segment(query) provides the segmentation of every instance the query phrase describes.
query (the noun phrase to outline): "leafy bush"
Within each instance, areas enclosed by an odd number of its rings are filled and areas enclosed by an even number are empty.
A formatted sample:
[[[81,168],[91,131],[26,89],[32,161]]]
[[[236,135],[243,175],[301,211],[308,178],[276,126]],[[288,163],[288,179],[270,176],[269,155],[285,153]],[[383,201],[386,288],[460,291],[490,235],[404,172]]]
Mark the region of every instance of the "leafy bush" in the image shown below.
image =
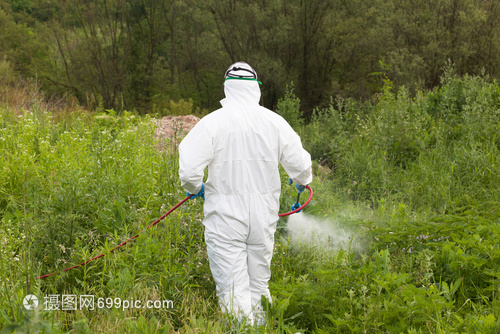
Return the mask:
[[[495,82],[488,82],[485,78],[471,77],[458,78],[452,76],[443,78],[443,87],[427,93],[419,92],[412,98],[404,86],[394,95],[391,81],[386,80],[383,94],[379,96],[377,103],[361,105],[349,100],[332,100],[329,107],[315,111],[311,121],[307,125],[295,124],[295,129],[302,135],[305,147],[311,152],[312,156],[331,168],[338,186],[353,199],[366,200],[375,205],[383,198],[404,202],[414,210],[436,210],[444,212],[450,207],[469,205],[483,201],[498,200],[500,177],[499,165],[500,149],[500,86]],[[291,99],[298,106],[298,101],[291,95]]]
[[[295,124],[295,128],[301,135],[305,146],[315,158],[331,169],[326,179],[320,176],[320,198],[314,205],[317,216],[329,211],[328,217],[354,228],[359,234],[369,236],[362,251],[338,251],[316,259],[319,248],[299,249],[283,241],[278,254],[290,254],[289,258],[278,257],[274,290],[288,304],[283,318],[307,331],[319,333],[392,332],[494,333],[500,330],[499,296],[500,276],[498,241],[500,237],[500,191],[499,143],[500,123],[499,110],[500,88],[497,83],[478,77],[455,77],[451,75],[443,78],[443,86],[431,92],[418,92],[414,98],[403,87],[394,95],[390,80],[375,104],[360,105],[350,101],[332,100],[328,108],[316,110],[309,124]],[[360,221],[351,221],[340,213],[348,206],[343,197],[357,200],[358,207],[349,210],[374,210]]]

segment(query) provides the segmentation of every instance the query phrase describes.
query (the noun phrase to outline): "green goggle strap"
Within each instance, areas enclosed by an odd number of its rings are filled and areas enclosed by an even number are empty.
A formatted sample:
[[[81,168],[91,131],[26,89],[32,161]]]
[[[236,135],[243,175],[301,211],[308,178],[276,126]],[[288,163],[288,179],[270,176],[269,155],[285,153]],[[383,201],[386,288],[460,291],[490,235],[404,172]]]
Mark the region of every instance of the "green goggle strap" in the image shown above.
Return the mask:
[[[261,86],[262,84],[263,83],[257,80],[258,79],[251,78],[247,78],[231,77],[227,77],[225,80],[225,81],[230,80],[240,80],[255,81],[259,83]]]

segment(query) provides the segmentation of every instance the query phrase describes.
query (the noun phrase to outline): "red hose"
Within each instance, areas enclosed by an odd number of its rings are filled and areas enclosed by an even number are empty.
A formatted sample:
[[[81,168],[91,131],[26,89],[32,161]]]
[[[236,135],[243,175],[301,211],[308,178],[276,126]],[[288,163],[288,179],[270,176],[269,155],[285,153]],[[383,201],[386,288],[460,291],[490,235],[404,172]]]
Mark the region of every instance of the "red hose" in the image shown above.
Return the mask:
[[[147,227],[146,230],[152,227],[157,224],[167,216],[174,211],[180,206],[194,195],[190,195],[185,198],[177,204],[166,213],[154,222]],[[102,257],[106,255],[108,253],[102,253],[97,256],[90,259],[86,261],[68,268],[67,268],[62,271],[68,271],[84,265],[92,261]],[[118,248],[123,246],[129,242],[130,241],[138,237],[145,230],[141,230],[137,235],[131,237],[117,246],[110,250],[110,252],[112,252]],[[55,272],[52,273],[37,277],[35,278],[38,279],[45,278],[53,275],[57,273]]]
[[[279,214],[279,217],[284,217],[298,212],[307,206],[312,199],[313,195],[313,192],[310,186],[308,184],[305,188],[309,190],[309,197],[305,203],[303,205],[296,209],[292,211],[285,213]]]
[[[194,195],[190,195],[185,198],[173,207],[170,210],[147,227],[146,230],[152,227],[157,224],[167,216],[173,212],[185,202]],[[301,210],[308,205],[311,200],[313,196],[313,190],[308,186],[306,186],[310,193],[308,200],[304,204],[298,208],[292,211],[285,213],[279,215],[279,217],[287,216],[295,213]],[[88,260],[68,268],[67,268],[62,271],[68,271],[79,267],[99,258],[103,257],[108,253],[102,253]],[[137,235],[131,237],[117,246],[110,250],[110,252],[114,252],[117,249],[125,245],[130,241],[138,237],[145,230],[141,230]],[[35,278],[38,279],[45,278],[56,274],[57,272],[52,273],[37,277]]]

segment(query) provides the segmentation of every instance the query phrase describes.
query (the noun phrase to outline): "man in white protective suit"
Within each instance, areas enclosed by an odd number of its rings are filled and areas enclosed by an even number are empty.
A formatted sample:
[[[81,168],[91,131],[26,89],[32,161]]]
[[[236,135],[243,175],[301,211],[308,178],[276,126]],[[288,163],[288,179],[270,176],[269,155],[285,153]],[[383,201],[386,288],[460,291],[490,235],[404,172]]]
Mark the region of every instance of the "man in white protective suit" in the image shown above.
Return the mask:
[[[205,198],[204,211],[205,240],[211,269],[222,309],[251,324],[263,324],[262,295],[271,301],[268,285],[271,276],[270,267],[274,243],[274,236],[278,216],[281,187],[278,163],[281,163],[291,179],[297,183],[297,188],[301,189],[312,181],[311,156],[303,148],[299,137],[291,127],[281,116],[259,105],[261,94],[256,72],[248,63],[238,62],[229,67],[225,75],[224,89],[226,98],[220,101],[223,107],[202,118],[183,140],[179,147],[179,172],[181,183],[188,193]],[[205,186],[203,182],[204,170],[208,165],[208,178]]]

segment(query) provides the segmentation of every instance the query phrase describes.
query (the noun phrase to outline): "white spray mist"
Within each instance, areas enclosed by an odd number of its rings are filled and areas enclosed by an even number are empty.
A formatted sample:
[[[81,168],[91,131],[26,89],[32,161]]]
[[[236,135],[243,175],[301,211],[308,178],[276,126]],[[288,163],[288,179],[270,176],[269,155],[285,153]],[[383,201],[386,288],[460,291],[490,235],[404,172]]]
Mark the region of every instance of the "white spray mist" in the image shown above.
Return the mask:
[[[296,214],[289,216],[287,226],[289,233],[291,243],[305,245],[310,245],[322,248],[326,250],[337,249],[341,249],[360,250],[361,248],[353,233],[341,226],[341,224],[330,219],[321,220],[309,215],[306,215],[301,212]]]

